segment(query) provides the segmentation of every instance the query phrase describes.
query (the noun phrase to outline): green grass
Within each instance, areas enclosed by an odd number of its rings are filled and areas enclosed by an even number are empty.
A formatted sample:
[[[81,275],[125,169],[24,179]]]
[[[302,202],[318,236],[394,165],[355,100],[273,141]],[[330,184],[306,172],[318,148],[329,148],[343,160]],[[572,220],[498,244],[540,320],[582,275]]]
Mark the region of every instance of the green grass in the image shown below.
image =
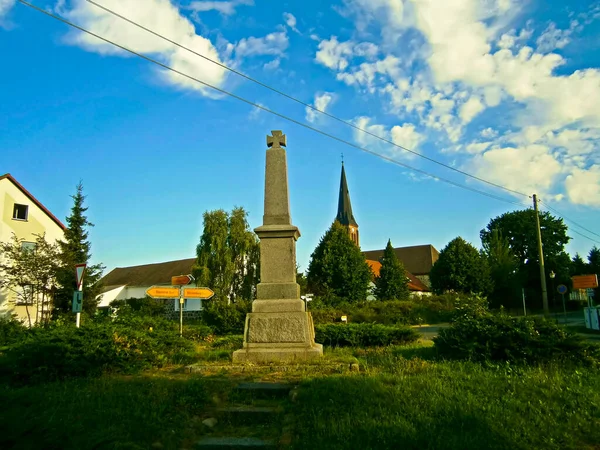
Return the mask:
[[[577,333],[595,335],[600,336],[600,331],[587,328],[584,326],[566,326],[565,328],[569,329],[569,330]]]
[[[357,348],[325,349],[331,360],[359,360],[362,371],[328,376],[317,369],[314,373],[295,371],[269,375],[269,379],[300,379],[301,387],[297,403],[293,404],[296,437],[294,445],[297,449],[547,449],[597,449],[600,441],[600,379],[595,371],[557,366],[518,368],[512,366],[439,361],[430,342],[395,347],[364,349]],[[226,404],[232,387],[241,380],[261,376],[226,374],[211,377],[178,375],[164,371],[132,376],[112,376],[17,388],[0,385],[0,400],[3,410],[3,419],[0,423],[0,449],[147,449],[160,442],[165,449],[190,448],[200,434],[207,432],[200,423],[213,406]],[[223,432],[217,424],[216,434]]]

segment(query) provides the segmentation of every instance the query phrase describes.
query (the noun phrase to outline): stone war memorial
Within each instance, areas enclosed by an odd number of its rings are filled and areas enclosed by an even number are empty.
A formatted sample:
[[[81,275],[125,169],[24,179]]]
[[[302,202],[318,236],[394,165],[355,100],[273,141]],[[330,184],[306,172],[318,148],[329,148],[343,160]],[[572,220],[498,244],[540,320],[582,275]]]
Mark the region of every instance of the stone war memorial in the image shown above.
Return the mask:
[[[293,361],[297,362],[313,360],[321,357],[323,353],[322,345],[314,343],[314,327],[311,315],[306,309],[304,301],[300,297],[300,289],[296,281],[296,242],[300,235],[300,231],[291,221],[288,186],[286,152],[286,136],[280,131],[275,130],[267,139],[264,210],[263,225],[255,229],[260,241],[260,269],[261,281],[257,287],[257,299],[253,301],[252,312],[247,314],[245,325],[243,348],[233,353],[233,362],[262,363]]]

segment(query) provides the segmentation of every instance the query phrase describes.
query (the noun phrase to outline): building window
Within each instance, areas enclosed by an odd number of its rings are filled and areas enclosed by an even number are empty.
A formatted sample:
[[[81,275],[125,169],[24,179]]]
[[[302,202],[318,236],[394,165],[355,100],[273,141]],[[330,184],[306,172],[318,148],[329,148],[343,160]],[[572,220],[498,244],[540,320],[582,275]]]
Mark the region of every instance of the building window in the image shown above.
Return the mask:
[[[36,247],[36,243],[34,242],[22,242],[21,247],[22,250],[25,251],[34,251]]]
[[[28,205],[16,204],[15,202],[13,212],[13,219],[18,220],[27,220],[28,218]]]

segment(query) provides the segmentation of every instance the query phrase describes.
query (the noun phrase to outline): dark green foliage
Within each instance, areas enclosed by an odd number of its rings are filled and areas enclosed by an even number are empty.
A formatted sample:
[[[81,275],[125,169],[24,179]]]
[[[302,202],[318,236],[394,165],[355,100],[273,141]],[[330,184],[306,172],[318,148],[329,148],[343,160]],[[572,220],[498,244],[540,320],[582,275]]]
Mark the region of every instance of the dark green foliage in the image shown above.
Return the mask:
[[[0,319],[0,347],[12,344],[20,341],[24,339],[28,333],[28,329],[18,320],[13,317],[9,318]]]
[[[516,318],[501,314],[497,315],[485,314],[474,315],[465,314],[449,328],[441,330],[435,340],[435,346],[440,355],[445,358],[479,361],[506,361],[512,363],[546,363],[552,361],[568,361],[596,366],[600,363],[600,346],[590,344],[576,334],[570,332],[550,321],[540,317],[526,318]]]
[[[71,311],[73,295],[77,287],[75,271],[75,264],[88,263],[83,280],[83,310],[89,314],[93,314],[97,307],[98,302],[96,298],[101,292],[100,280],[104,269],[102,264],[90,265],[91,253],[91,244],[88,240],[89,236],[88,229],[94,226],[87,218],[85,214],[88,208],[84,206],[85,197],[83,193],[83,186],[81,182],[77,185],[76,195],[72,196],[74,202],[70,216],[66,218],[67,225],[64,241],[58,241],[61,253],[61,266],[57,274],[57,280],[60,288],[55,292],[53,314],[58,315]]]
[[[165,316],[165,301],[161,299],[153,299],[149,297],[144,298],[133,298],[122,300],[115,300],[110,303],[110,307],[115,309],[116,316],[128,315],[133,314],[145,316]]]
[[[312,254],[307,273],[307,281],[310,292],[328,299],[332,303],[339,299],[350,302],[357,302],[366,299],[368,286],[372,278],[371,270],[359,248],[350,238],[347,231],[339,222],[335,221],[323,237]]]
[[[589,269],[588,265],[577,252],[571,261],[570,272],[570,276],[580,275],[584,275],[588,273]]]
[[[541,307],[542,303],[540,283],[540,273],[535,214],[534,209],[526,209],[503,214],[491,220],[486,227],[480,233],[481,240],[484,247],[492,241],[495,229],[509,243],[510,249],[517,262],[517,275],[521,287],[525,288],[528,306],[533,307]],[[567,234],[567,227],[564,223],[562,218],[557,218],[544,210],[539,217],[543,245],[546,274],[553,270],[556,275],[555,284],[569,284],[570,280],[569,269],[570,259],[564,248],[571,238]],[[552,284],[549,278],[546,281],[549,291]]]
[[[315,341],[329,346],[342,347],[346,346],[361,347],[386,346],[397,344],[404,344],[416,341],[420,335],[413,329],[409,327],[395,326],[389,326],[363,323],[363,324],[350,323],[348,324],[324,324],[315,326]]]
[[[215,333],[220,334],[239,334],[244,332],[246,314],[251,311],[251,301],[239,301],[229,304],[223,301],[211,301],[205,302],[205,307],[202,313],[202,319],[204,323],[214,329]]]
[[[489,295],[489,299],[493,307],[517,307],[521,299],[521,284],[517,272],[518,266],[517,261],[512,252],[508,240],[497,230],[493,230],[489,239],[483,244],[483,252],[490,268],[490,274],[493,281],[493,289]]]
[[[260,266],[259,242],[255,233],[251,230],[247,221],[247,213],[242,207],[236,207],[229,213],[223,210],[206,211],[203,216],[203,231],[197,249],[197,261],[193,269],[193,273],[199,286],[205,286],[211,288],[215,293],[214,299],[218,301],[254,300],[256,291],[256,286],[259,282]]]
[[[433,266],[430,273],[431,284],[433,291],[439,294],[449,291],[468,293],[483,294],[485,295],[490,292],[493,286],[487,261],[477,249],[460,237],[457,237],[448,244],[440,253],[438,261]]]
[[[71,377],[98,375],[105,372],[131,372],[151,367],[160,367],[168,363],[185,361],[192,349],[192,343],[178,336],[175,324],[159,318],[146,317],[130,318],[118,319],[114,322],[97,324],[90,322],[84,327],[78,329],[73,326],[54,326],[27,332],[22,340],[7,348],[0,357],[0,378],[8,379],[16,383],[33,383],[60,380]]]
[[[600,249],[595,246],[589,251],[588,257],[588,269],[589,273],[594,274],[600,275]]]
[[[378,300],[407,300],[409,296],[408,281],[405,269],[401,261],[397,258],[390,240],[389,239],[381,261],[381,266],[379,276],[375,278],[375,294]]]

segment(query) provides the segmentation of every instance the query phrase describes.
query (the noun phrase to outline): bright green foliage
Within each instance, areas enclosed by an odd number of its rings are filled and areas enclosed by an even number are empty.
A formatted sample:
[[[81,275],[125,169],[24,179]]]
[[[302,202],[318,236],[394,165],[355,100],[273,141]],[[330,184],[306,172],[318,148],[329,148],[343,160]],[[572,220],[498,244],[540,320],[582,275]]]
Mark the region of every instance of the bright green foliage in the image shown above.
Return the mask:
[[[490,268],[490,274],[493,281],[494,288],[489,297],[491,302],[494,307],[505,306],[517,306],[520,299],[520,284],[517,272],[518,266],[517,261],[512,252],[508,240],[503,236],[499,230],[493,230],[489,239],[483,244],[483,252]]]
[[[96,310],[98,302],[97,297],[101,292],[100,280],[104,269],[102,264],[90,265],[91,247],[88,230],[95,225],[89,222],[85,213],[88,208],[84,206],[85,197],[83,193],[83,186],[81,182],[76,186],[76,193],[73,197],[73,203],[70,216],[66,218],[67,226],[64,235],[64,240],[59,241],[61,267],[57,274],[57,279],[59,286],[54,299],[54,314],[66,313],[71,311],[73,295],[77,287],[75,265],[83,263],[87,264],[83,279],[83,311],[92,315]]]
[[[490,271],[487,260],[477,249],[460,237],[457,237],[448,244],[440,253],[438,260],[431,269],[430,276],[433,291],[439,294],[449,291],[485,294],[489,293],[493,287],[493,283],[490,276]]]
[[[375,289],[375,295],[380,300],[405,300],[409,298],[408,280],[405,269],[401,261],[397,258],[390,240],[389,239],[381,262],[380,274],[375,279],[376,288]]]
[[[202,312],[202,319],[204,323],[214,329],[217,334],[243,333],[245,324],[246,314],[251,312],[251,302],[246,300],[239,300],[234,303],[229,305],[223,302],[216,301],[216,302],[211,301],[205,302],[205,307]]]
[[[24,239],[18,239],[14,233],[10,242],[0,243],[0,289],[6,289],[16,295],[16,303],[25,305],[29,325],[48,321],[50,312],[50,301],[54,293],[57,279],[59,253],[57,245],[48,243],[45,239],[45,235],[36,235],[35,249],[27,249],[23,248]]]
[[[259,281],[260,269],[259,263],[260,259],[258,238],[251,230],[247,221],[247,213],[242,207],[235,207],[230,214],[223,210],[208,211],[204,213],[203,231],[197,249],[197,261],[192,271],[198,285],[210,287],[216,294],[212,302],[221,301],[228,303],[237,299],[254,300],[256,287]]]
[[[595,366],[600,365],[600,347],[586,342],[582,337],[570,332],[550,321],[539,317],[516,318],[503,314],[495,315],[489,314],[465,315],[455,322],[450,328],[442,329],[434,341],[439,354],[445,358],[465,359],[477,361],[507,361],[513,363],[546,363],[551,361],[570,362]]]
[[[570,271],[571,276],[588,274],[589,267],[579,254],[577,252],[573,258],[572,257]]]
[[[480,233],[481,240],[484,247],[491,242],[494,230],[498,230],[501,236],[508,241],[511,250],[517,261],[518,267],[518,277],[522,287],[526,289],[526,295],[529,306],[541,306],[540,273],[535,214],[534,209],[526,209],[503,214],[491,220],[486,227]],[[569,273],[570,259],[565,250],[565,246],[571,238],[567,235],[567,228],[562,219],[552,216],[549,212],[543,211],[539,216],[543,246],[545,267],[548,275],[552,270],[556,275],[555,284],[568,284],[570,277]],[[552,283],[549,278],[545,281],[549,289]]]
[[[347,324],[324,324],[315,326],[315,341],[329,346],[338,347],[350,346],[355,347],[363,347],[384,346],[402,344],[413,342],[419,338],[419,334],[412,328],[404,326],[388,326],[377,324],[364,323],[360,324],[352,323]]]
[[[350,238],[347,231],[339,222],[335,221],[323,237],[312,254],[307,273],[307,281],[310,292],[335,300],[343,299],[349,302],[356,302],[366,299],[368,287],[372,277],[371,270],[359,248]]]

